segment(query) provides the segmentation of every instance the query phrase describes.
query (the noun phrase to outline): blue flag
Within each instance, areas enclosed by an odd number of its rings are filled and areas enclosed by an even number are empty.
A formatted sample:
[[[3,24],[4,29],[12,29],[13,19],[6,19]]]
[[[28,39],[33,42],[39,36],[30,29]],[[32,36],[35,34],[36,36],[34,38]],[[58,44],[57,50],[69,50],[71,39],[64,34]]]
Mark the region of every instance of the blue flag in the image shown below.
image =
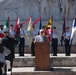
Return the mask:
[[[42,17],[40,20],[39,30],[42,29]]]
[[[39,33],[39,32],[42,28],[42,17],[40,20],[39,30],[38,28],[38,35]]]

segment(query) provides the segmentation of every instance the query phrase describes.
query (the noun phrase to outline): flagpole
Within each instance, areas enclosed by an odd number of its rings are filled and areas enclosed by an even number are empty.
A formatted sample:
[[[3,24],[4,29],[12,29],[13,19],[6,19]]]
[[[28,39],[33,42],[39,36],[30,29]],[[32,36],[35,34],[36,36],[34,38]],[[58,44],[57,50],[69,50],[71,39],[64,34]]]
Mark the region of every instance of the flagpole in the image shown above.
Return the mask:
[[[63,36],[66,31],[65,30],[66,28],[65,17],[64,15],[63,22],[63,26],[62,31],[61,42],[61,46],[63,46],[64,36]]]
[[[10,17],[8,17],[8,28],[10,27],[10,23],[9,20],[10,22]]]
[[[53,16],[50,18],[52,18],[52,22],[51,29],[52,29],[51,34],[51,56],[53,52],[52,46],[52,42],[53,32]]]

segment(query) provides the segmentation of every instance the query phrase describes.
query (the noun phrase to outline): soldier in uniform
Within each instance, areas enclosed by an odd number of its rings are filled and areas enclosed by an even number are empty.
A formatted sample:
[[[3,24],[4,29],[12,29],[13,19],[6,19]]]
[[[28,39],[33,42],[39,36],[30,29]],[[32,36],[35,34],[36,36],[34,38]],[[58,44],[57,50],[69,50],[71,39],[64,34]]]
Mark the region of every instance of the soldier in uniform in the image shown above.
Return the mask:
[[[11,23],[10,27],[10,31],[8,32],[10,32],[10,36],[11,38],[15,38],[15,34],[14,27]]]
[[[31,35],[33,38],[31,45],[31,51],[33,57],[35,55],[34,48],[34,42],[35,38],[38,34],[38,30],[35,29],[35,26],[32,26],[33,31],[32,31]]]
[[[9,29],[8,28],[4,28],[3,30],[4,34],[4,38],[2,38],[2,45],[9,49],[11,53],[7,56],[6,55],[6,60],[9,60],[10,61],[11,69],[10,70],[12,71],[13,60],[15,56],[14,55],[14,45],[17,44],[18,44],[18,42],[9,36]]]
[[[20,26],[20,38],[19,51],[19,56],[24,56],[24,52],[25,42],[25,38],[26,32],[23,28],[23,26]]]
[[[70,33],[70,28],[68,27],[66,27],[66,32],[64,34],[64,40],[65,50],[65,54],[66,56],[70,56],[71,49],[71,45],[69,44],[71,32]]]
[[[58,41],[57,37],[58,39],[58,34],[56,30],[56,27],[53,27],[52,38],[52,44],[53,56],[57,56],[57,51]]]

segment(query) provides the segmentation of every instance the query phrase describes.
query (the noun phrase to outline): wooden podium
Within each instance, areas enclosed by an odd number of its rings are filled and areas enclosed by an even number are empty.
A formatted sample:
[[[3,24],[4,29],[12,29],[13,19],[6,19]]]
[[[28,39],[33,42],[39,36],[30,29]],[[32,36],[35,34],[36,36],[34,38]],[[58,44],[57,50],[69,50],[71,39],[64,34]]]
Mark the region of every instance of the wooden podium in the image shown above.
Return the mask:
[[[35,69],[38,70],[42,70],[46,71],[50,70],[50,46],[49,42],[36,42],[35,45]]]

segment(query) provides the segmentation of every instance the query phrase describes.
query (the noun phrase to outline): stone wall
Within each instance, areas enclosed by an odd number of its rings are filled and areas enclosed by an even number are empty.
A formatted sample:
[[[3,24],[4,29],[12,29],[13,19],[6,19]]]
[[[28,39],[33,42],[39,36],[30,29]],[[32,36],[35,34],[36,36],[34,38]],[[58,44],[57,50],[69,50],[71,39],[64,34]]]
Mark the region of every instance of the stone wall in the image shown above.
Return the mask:
[[[67,18],[67,20],[71,20],[74,19],[74,18],[76,14],[76,0],[0,0],[0,20],[6,20],[9,15],[11,19],[12,20],[16,20],[19,15],[21,18],[21,20],[25,20],[29,17],[32,16],[33,20],[36,20],[40,15],[44,18],[41,18],[45,21],[49,20],[51,16],[52,18],[53,16],[54,20],[62,20],[63,16],[65,15]]]
[[[5,21],[9,15],[11,22],[10,20],[10,24],[14,24],[15,26],[15,22],[18,16],[19,18],[19,15],[21,20],[20,23],[28,19],[28,17],[32,16],[32,20],[35,21],[41,14],[43,22],[42,26],[43,25],[46,25],[47,24],[49,19],[51,18],[49,17],[53,17],[54,21],[53,22],[53,26],[56,26],[57,28],[57,30],[59,34],[58,38],[59,40],[59,45],[60,43],[60,39],[62,31],[62,29],[63,21],[62,21],[64,14],[66,17],[67,22],[66,20],[66,26],[72,27],[70,26],[72,26],[72,22],[76,14],[76,0],[0,0],[0,24],[5,24]],[[36,25],[36,29],[38,29],[39,25],[39,21]],[[27,24],[23,27],[25,27],[26,30],[28,25],[29,24]],[[72,43],[75,43],[76,37],[75,35],[74,37],[74,42]],[[28,44],[28,41],[26,41],[27,43],[25,44]]]

